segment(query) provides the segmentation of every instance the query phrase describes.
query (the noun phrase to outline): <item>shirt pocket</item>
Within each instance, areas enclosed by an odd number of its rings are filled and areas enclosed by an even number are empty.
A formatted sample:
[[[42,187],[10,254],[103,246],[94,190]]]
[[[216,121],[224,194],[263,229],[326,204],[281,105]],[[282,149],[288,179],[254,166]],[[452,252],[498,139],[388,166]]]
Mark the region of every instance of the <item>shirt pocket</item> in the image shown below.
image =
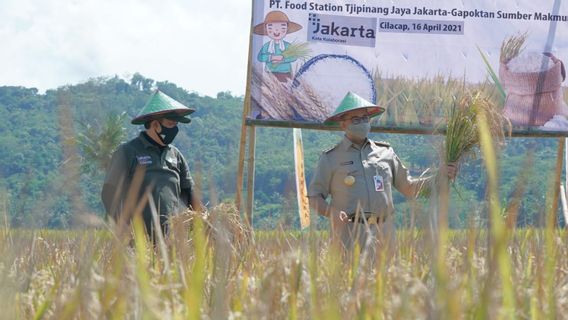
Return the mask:
[[[368,196],[367,187],[367,183],[365,180],[365,175],[362,169],[348,168],[339,168],[334,174],[331,183],[331,190],[332,202],[335,207],[340,210],[345,210],[350,212],[355,210],[355,207],[358,201],[364,201]]]
[[[167,154],[165,158],[165,163],[168,169],[175,171],[179,176],[181,172],[181,170],[179,164],[179,162],[175,154]]]

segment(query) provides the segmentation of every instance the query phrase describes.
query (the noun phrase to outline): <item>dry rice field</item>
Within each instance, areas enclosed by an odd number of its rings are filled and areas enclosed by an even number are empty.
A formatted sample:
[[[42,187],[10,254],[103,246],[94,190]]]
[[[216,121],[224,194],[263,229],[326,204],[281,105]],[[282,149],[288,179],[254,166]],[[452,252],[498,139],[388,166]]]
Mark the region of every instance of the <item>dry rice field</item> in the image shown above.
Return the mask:
[[[206,220],[194,216],[181,222],[165,240],[154,245],[146,240],[138,220],[122,237],[114,230],[78,230],[64,231],[3,229],[0,233],[0,306],[2,319],[557,319],[568,318],[568,263],[567,232],[553,228],[517,230],[503,229],[501,234],[484,229],[442,230],[435,234],[419,229],[399,229],[393,245],[380,247],[375,263],[371,263],[364,247],[344,254],[330,243],[327,231],[251,231],[245,226],[234,224],[235,210],[229,206],[214,208]]]

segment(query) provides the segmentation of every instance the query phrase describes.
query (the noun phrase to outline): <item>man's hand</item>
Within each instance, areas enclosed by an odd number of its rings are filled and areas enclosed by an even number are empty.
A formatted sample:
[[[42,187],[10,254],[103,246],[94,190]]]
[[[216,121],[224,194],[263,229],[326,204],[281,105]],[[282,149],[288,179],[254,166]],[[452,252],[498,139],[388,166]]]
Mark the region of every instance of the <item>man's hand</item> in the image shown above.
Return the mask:
[[[440,168],[440,171],[444,172],[445,171],[449,180],[452,181],[457,177],[458,170],[458,166],[457,163],[453,162],[452,162],[442,166],[444,166],[444,168]]]
[[[331,227],[331,234],[332,240],[340,240],[340,235],[342,230],[348,222],[348,218],[347,214],[343,211],[338,211],[332,207],[327,204],[323,198],[319,196],[309,197],[310,207],[316,210],[319,215],[328,217],[330,219]]]
[[[348,218],[346,212],[342,211],[331,210],[330,217],[332,228],[332,235],[335,239],[336,236],[338,240],[340,237],[341,232],[348,222]]]
[[[285,58],[281,55],[274,55],[272,56],[271,57],[271,62],[274,64],[279,63]]]

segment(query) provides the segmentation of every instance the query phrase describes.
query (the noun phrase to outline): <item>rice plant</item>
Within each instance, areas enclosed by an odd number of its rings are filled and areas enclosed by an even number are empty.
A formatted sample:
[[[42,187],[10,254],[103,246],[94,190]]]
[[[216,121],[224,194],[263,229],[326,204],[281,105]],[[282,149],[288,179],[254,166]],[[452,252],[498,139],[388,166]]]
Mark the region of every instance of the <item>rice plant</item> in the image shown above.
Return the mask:
[[[568,263],[568,248],[564,245],[565,231],[532,229],[520,230],[500,236],[504,224],[493,224],[489,243],[486,231],[473,226],[467,230],[448,230],[444,264],[446,272],[444,283],[437,281],[436,266],[432,262],[434,248],[429,236],[420,230],[400,229],[392,246],[379,248],[374,264],[367,260],[364,247],[345,255],[330,246],[328,232],[286,232],[282,230],[239,233],[245,225],[232,228],[229,224],[234,208],[225,205],[215,209],[220,216],[189,215],[182,219],[187,227],[183,233],[173,232],[166,238],[169,266],[155,245],[146,240],[139,221],[133,224],[134,237],[116,238],[110,230],[77,230],[73,231],[21,230],[0,231],[0,305],[4,319],[156,319],[286,319],[339,319],[352,318],[375,319],[484,318],[561,318],[568,310],[568,280],[565,268]]]
[[[309,44],[306,42],[294,42],[289,45],[289,47],[281,54],[286,58],[294,58],[304,60],[308,60],[311,56],[312,51],[309,47]]]
[[[523,32],[525,33],[520,33],[516,35],[511,36],[503,41],[500,51],[500,62],[506,64],[514,58],[518,56],[524,49],[525,42],[528,36],[528,32]]]
[[[504,142],[505,137],[510,136],[512,129],[510,122],[504,117],[491,100],[484,96],[481,91],[466,94],[459,99],[447,112],[447,123],[445,129],[444,156],[443,159],[448,163],[458,163],[464,159],[473,156],[476,149],[480,144],[479,123],[477,119],[479,115],[483,114],[487,128],[495,142],[501,143]]]
[[[430,128],[434,129],[445,125],[447,111],[453,108],[456,100],[458,100],[468,92],[481,91],[488,99],[497,101],[499,97],[495,87],[485,82],[477,84],[468,83],[463,80],[449,76],[438,75],[430,78],[410,79],[399,77],[390,78],[384,75],[377,69],[374,74],[377,91],[377,104],[386,107],[386,111],[379,120],[378,125]]]

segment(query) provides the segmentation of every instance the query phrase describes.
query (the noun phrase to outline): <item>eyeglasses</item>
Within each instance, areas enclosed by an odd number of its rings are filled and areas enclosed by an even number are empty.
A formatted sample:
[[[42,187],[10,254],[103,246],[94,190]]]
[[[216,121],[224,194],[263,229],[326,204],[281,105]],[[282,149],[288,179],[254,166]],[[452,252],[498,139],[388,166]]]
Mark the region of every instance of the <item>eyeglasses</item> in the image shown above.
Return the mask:
[[[353,124],[366,123],[368,123],[370,119],[368,115],[363,115],[365,116],[355,116],[351,118],[350,119]]]
[[[163,118],[168,121],[166,122],[168,123],[163,123],[166,121],[159,121],[161,125],[165,126],[166,127],[170,128],[174,127],[178,125],[178,121],[177,119],[167,118]]]

